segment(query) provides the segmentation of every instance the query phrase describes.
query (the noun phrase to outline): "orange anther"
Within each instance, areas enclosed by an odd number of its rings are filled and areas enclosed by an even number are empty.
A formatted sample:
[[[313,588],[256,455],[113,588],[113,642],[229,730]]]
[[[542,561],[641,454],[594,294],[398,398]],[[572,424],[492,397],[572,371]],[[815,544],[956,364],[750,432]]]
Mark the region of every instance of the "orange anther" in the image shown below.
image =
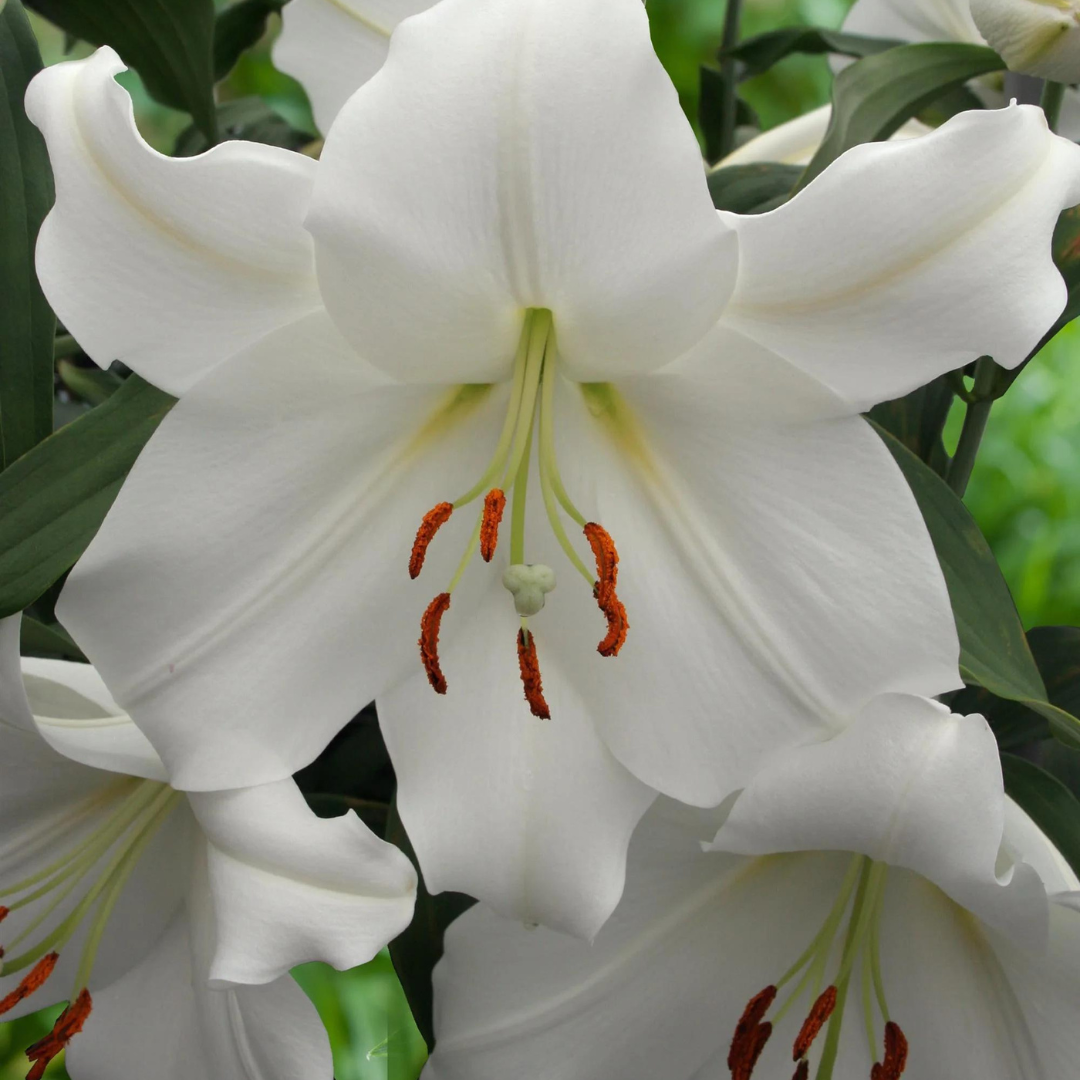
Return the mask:
[[[9,915],[10,910],[7,906],[0,905],[0,923]]]
[[[35,1063],[27,1076],[27,1080],[41,1080],[50,1062],[70,1043],[71,1039],[81,1031],[92,1009],[92,1000],[89,991],[84,988],[70,1005],[61,1013],[49,1035],[31,1046],[26,1052],[27,1057]]]
[[[453,511],[453,505],[447,501],[438,504],[425,514],[417,532],[412,549],[409,565],[409,574],[412,579],[417,578],[422,570],[427,550],[437,531],[450,517]]]
[[[449,607],[451,598],[450,593],[444,592],[436,596],[428,606],[422,617],[419,644],[422,663],[432,688],[439,694],[445,694],[447,690],[447,683],[440,668],[438,650],[440,628],[442,616]]]
[[[52,973],[58,960],[58,953],[49,953],[40,959],[31,970],[13,990],[0,1000],[0,1015],[8,1012],[40,988],[46,981]]]
[[[593,592],[598,604],[608,622],[608,632],[597,648],[602,656],[616,656],[626,640],[629,624],[625,608],[617,596],[616,587],[619,558],[614,543],[605,529],[597,523],[590,522],[585,525],[583,530],[593,552],[596,563],[598,580]]]
[[[506,496],[502,490],[495,488],[488,492],[485,498],[480,531],[480,552],[484,562],[490,562],[495,552],[497,543],[499,526],[502,518],[506,502]]]
[[[526,699],[533,715],[541,719],[550,719],[550,711],[543,694],[541,677],[535,643],[535,636],[521,628],[518,634],[518,654],[520,673]]]
[[[886,1024],[884,1037],[885,1051],[883,1062],[872,1065],[871,1080],[898,1080],[905,1068],[908,1054],[908,1043],[901,1029],[895,1022],[890,1021]]]
[[[820,995],[814,1003],[795,1040],[793,1050],[793,1060],[798,1061],[804,1057],[815,1039],[831,1015],[836,1005],[837,997],[837,987],[829,986]]]
[[[777,996],[777,988],[771,984],[750,999],[736,1027],[730,1046],[727,1062],[733,1080],[748,1080],[757,1061],[772,1031],[772,1024],[761,1022]]]
[[[793,1076],[792,1080],[808,1080],[809,1074],[809,1063],[806,1059],[802,1059],[799,1063]]]

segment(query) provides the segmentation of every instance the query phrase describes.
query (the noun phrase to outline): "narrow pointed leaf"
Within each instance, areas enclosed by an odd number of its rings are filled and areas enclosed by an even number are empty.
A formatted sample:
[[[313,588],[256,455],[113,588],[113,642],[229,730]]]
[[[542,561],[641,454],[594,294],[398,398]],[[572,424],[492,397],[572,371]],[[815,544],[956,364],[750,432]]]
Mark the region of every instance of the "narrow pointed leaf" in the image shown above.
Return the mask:
[[[941,436],[954,396],[947,376],[941,376],[903,397],[878,404],[871,409],[868,415],[876,423],[895,437],[940,475],[944,475],[949,459]]]
[[[984,537],[962,501],[935,472],[889,433],[875,426],[907,480],[918,503],[938,557],[950,595],[961,646],[960,673],[966,683],[981,686],[1000,697],[1025,704],[1046,718],[1055,736],[1080,748],[1080,720],[1050,702],[1044,682],[1030,649],[1007,584]]]
[[[1000,57],[989,47],[971,44],[930,42],[896,47],[858,61],[841,71],[834,80],[830,126],[821,145],[798,184],[800,190],[844,152],[858,144],[887,139],[906,122],[947,92],[961,86],[970,79],[1006,67]]]
[[[214,0],[30,0],[29,5],[66,32],[95,45],[111,45],[128,66],[137,70],[150,94],[161,103],[188,112],[210,140],[215,139],[214,86],[214,37],[215,15]]]
[[[743,214],[761,213],[786,200],[802,171],[800,166],[769,162],[756,162],[745,164],[727,166],[711,171],[708,176],[708,185],[714,206],[718,209]]]
[[[746,78],[765,72],[779,61],[793,54],[816,54],[829,53],[860,58],[884,51],[902,43],[897,40],[845,33],[816,27],[786,27],[747,38],[732,48],[720,50],[720,57],[734,57],[742,64],[741,77]]]
[[[23,102],[27,85],[42,64],[34,36],[19,0],[10,0],[0,10],[0,456],[0,468],[10,464],[52,432],[54,316],[38,284],[34,266],[34,251],[38,230],[54,199],[52,176],[44,139],[24,113]]]
[[[214,32],[213,54],[215,79],[219,80],[225,77],[233,67],[243,52],[257,43],[266,31],[268,20],[271,15],[280,11],[288,0],[240,0],[221,12],[217,17]]]
[[[95,534],[136,457],[175,400],[134,375],[104,403],[47,438],[0,475],[0,618],[18,612],[34,601],[77,560]]]
[[[1022,758],[1007,753],[1002,755],[1002,768],[1006,792],[1022,807],[1048,837],[1076,873],[1080,875],[1080,803],[1064,784],[1044,769]]]

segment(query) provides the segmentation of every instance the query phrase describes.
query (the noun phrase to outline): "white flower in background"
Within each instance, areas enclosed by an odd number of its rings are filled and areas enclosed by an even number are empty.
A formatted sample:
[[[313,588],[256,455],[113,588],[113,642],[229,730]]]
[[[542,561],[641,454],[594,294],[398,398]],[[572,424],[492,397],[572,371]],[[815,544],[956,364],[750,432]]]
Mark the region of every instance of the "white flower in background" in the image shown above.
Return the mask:
[[[1068,83],[1080,81],[1080,6],[1073,0],[971,0],[971,13],[983,37],[1002,57],[1011,69],[1047,79]]]
[[[240,790],[183,794],[170,787],[167,769],[130,718],[118,708],[93,668],[73,662],[23,659],[18,655],[19,617],[0,622],[0,1012],[6,1021],[63,999],[70,1002],[50,1035],[29,1050],[34,1080],[70,1041],[66,1064],[74,1080],[252,1080],[325,1080],[332,1072],[329,1043],[314,1008],[287,972],[299,963],[320,958],[343,969],[367,961],[411,921],[416,875],[403,853],[376,838],[353,814],[330,820],[316,818],[291,779]]]
[[[273,61],[278,68],[300,81],[308,93],[320,131],[327,132],[337,113],[354,90],[376,72],[385,60],[392,31],[405,18],[429,8],[435,0],[292,0],[282,11],[282,30],[273,47]]]
[[[592,935],[619,899],[628,837],[656,789],[696,804],[715,805],[775,748],[807,739],[883,690],[938,693],[957,685],[957,642],[943,580],[915,503],[891,457],[857,413],[989,352],[1007,367],[1019,363],[1062,309],[1066,291],[1048,252],[1059,209],[1080,199],[1080,149],[1050,135],[1035,108],[961,116],[921,140],[854,149],[780,210],[746,219],[713,211],[696,142],[653,50],[641,0],[445,0],[395,30],[387,61],[338,114],[320,161],[234,142],[180,163],[157,156],[137,137],[114,53],[48,69],[31,86],[27,107],[49,142],[59,198],[39,241],[38,274],[65,327],[103,364],[116,357],[182,398],[151,441],[60,600],[61,615],[185,789],[264,782],[288,775],[373,697],[398,776],[400,812],[432,889],[459,888],[519,916]]]
[[[762,162],[777,162],[793,165],[805,165],[810,162],[825,137],[831,117],[831,105],[826,105],[771,128],[751,138],[714,165],[712,171],[732,165],[741,165]],[[926,134],[933,129],[915,119],[904,124],[891,136],[892,140],[901,140]]]
[[[990,44],[1012,69],[1065,82],[1080,82],[1080,45],[1075,4],[1068,0],[969,0],[923,0],[856,0],[843,24],[845,32],[912,42],[951,41],[983,45]],[[1058,130],[1069,138],[1080,139],[1080,92],[1070,88],[1064,96]],[[988,107],[995,108],[1007,103],[1000,88],[983,79],[972,82],[972,86]]]
[[[850,728],[826,742],[790,750],[779,756],[739,794],[713,842],[717,814],[692,813],[661,802],[646,816],[631,845],[625,897],[591,946],[546,929],[530,930],[483,907],[473,908],[448,928],[445,954],[435,971],[436,1049],[423,1080],[656,1080],[748,1079],[895,1080],[903,1074],[918,1080],[1066,1080],[1074,1075],[1080,1044],[1080,883],[1043,832],[1004,794],[996,742],[981,716],[958,717],[933,701],[888,694],[868,705]]]

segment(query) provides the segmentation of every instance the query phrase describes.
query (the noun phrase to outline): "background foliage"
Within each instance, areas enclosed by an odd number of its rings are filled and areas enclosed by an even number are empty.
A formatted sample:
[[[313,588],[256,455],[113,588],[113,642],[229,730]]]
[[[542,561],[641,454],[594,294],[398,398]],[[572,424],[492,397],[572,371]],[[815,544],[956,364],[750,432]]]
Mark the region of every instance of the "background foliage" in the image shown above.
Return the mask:
[[[1025,628],[1059,624],[1080,625],[1080,386],[1077,374],[1080,327],[1073,323],[1043,350],[994,408],[965,500],[987,539],[1013,593]],[[410,1080],[418,1075],[427,1052],[387,953],[354,972],[338,973],[322,965],[308,965],[295,973],[323,1016],[334,1047],[336,1080]],[[271,65],[268,48],[279,22],[271,13],[264,36],[238,60],[218,89],[218,104],[235,103],[213,117],[206,102],[188,102],[189,114],[169,108],[152,99],[134,71],[121,78],[135,99],[138,124],[149,141],[164,152],[199,152],[212,125],[249,122],[260,97],[295,131],[314,137],[315,129],[302,87]],[[724,0],[647,0],[656,49],[676,85],[688,116],[697,124],[700,65],[713,64],[724,21]],[[797,54],[740,85],[740,93],[765,129],[828,101],[831,77],[825,58]],[[837,28],[848,6],[846,0],[745,0],[742,37],[801,23]],[[88,369],[68,361],[58,379],[56,423],[62,426],[101,400],[110,390]],[[0,1026],[0,1080],[15,1080],[26,1073],[22,1049],[51,1026],[56,1010]],[[91,52],[91,44],[73,41],[39,15],[31,16],[46,64]],[[1018,745],[1043,721],[1019,706],[990,702],[984,691],[967,691],[966,707],[998,708],[1002,718],[995,726],[1012,724]],[[946,449],[953,452],[964,411],[956,404],[945,428]],[[1058,774],[1080,781],[1080,772],[1070,760],[1057,760]],[[1061,643],[1045,635],[1035,653],[1039,661]],[[67,1076],[59,1059],[46,1075],[54,1080]],[[248,0],[271,12],[278,0]],[[1047,752],[1058,759],[1069,752],[1054,744]],[[156,97],[170,99],[173,89],[157,86]],[[281,125],[281,120],[259,114],[260,122]],[[1022,768],[1014,765],[1015,783],[1023,782]],[[319,791],[319,778],[313,774],[309,788]],[[232,58],[214,57],[220,67]],[[32,6],[48,11],[45,0]]]

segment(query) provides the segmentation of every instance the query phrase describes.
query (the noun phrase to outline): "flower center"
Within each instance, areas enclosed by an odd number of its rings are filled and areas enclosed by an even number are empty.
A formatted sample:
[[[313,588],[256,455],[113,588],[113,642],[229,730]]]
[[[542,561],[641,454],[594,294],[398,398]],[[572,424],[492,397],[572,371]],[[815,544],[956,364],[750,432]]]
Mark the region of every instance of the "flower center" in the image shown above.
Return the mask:
[[[40,1080],[49,1064],[82,1028],[93,1007],[88,985],[100,943],[113,908],[141,855],[180,797],[165,783],[125,778],[92,796],[44,828],[21,838],[16,846],[0,853],[6,860],[30,858],[73,830],[90,815],[111,808],[104,821],[87,837],[79,840],[54,862],[21,881],[0,890],[0,922],[19,909],[32,908],[35,915],[16,937],[0,948],[0,976],[30,969],[17,986],[0,1000],[0,1015],[10,1011],[42,986],[52,974],[61,951],[85,922],[88,926],[68,1008],[58,1018],[50,1034],[26,1050],[33,1065],[26,1080]],[[79,897],[67,915],[58,917],[58,910],[73,894]],[[6,954],[21,945],[23,949],[11,957]]]
[[[602,657],[618,655],[629,627],[626,611],[616,592],[618,555],[611,537],[601,525],[586,520],[569,497],[557,466],[554,431],[554,397],[558,360],[552,316],[548,309],[530,309],[526,314],[514,364],[510,401],[497,446],[484,473],[468,491],[452,502],[441,502],[424,515],[411,550],[409,573],[414,580],[421,572],[428,548],[440,527],[459,509],[484,498],[464,554],[446,590],[432,600],[421,619],[420,654],[429,681],[436,692],[445,695],[448,686],[440,666],[438,648],[442,617],[450,606],[451,597],[478,548],[485,563],[494,557],[507,498],[511,494],[510,565],[502,577],[522,624],[517,636],[518,659],[525,696],[533,715],[547,720],[551,714],[543,694],[535,640],[527,621],[544,607],[546,594],[555,589],[555,572],[545,565],[526,563],[525,548],[527,489],[534,432],[538,432],[538,472],[545,511],[554,536],[570,562],[588,584],[607,623],[607,632],[597,648]],[[560,510],[580,527],[593,555],[597,571],[592,572],[577,553],[564,527]]]
[[[835,1066],[844,1011],[853,973],[860,965],[863,1010],[871,1056],[877,1057],[875,1008],[884,1024],[884,1054],[872,1067],[871,1080],[898,1080],[907,1064],[908,1043],[901,1029],[889,1016],[880,965],[879,928],[888,866],[857,854],[852,860],[832,909],[806,950],[777,982],[768,986],[750,999],[737,1025],[729,1050],[728,1064],[732,1080],[749,1080],[774,1027],[799,1000],[811,999],[810,1008],[794,1042],[792,1056],[796,1066],[792,1080],[809,1080],[810,1066],[807,1055],[817,1036],[828,1026],[815,1080],[831,1080]],[[823,990],[822,986],[836,951],[837,938],[846,916],[847,924],[834,977]],[[771,1021],[765,1019],[782,989],[795,983]]]

